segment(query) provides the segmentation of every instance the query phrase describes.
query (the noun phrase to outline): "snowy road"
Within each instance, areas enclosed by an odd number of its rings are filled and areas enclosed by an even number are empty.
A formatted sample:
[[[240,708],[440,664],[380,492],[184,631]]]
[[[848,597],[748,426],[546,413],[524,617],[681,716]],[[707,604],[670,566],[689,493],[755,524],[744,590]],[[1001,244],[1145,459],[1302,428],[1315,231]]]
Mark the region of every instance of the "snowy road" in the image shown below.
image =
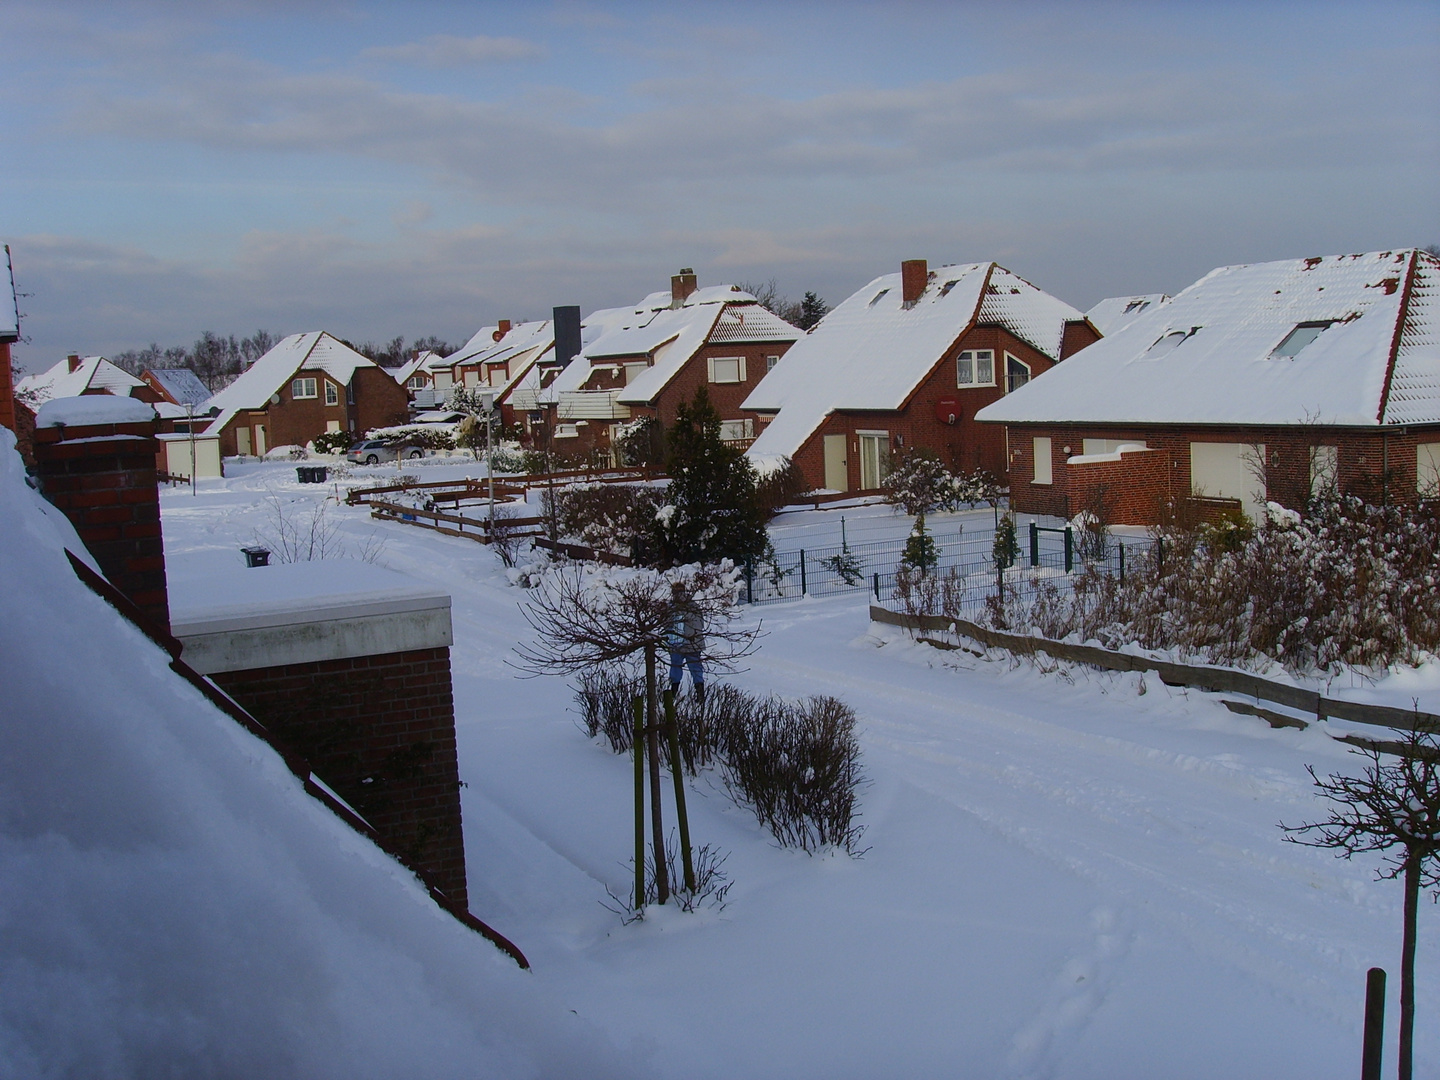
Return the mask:
[[[529,631],[491,553],[475,544],[398,525],[374,526],[361,510],[334,511],[351,544],[383,527],[385,565],[450,588],[454,598],[454,666],[472,907],[525,948],[547,990],[667,1075],[691,1077],[1350,1077],[1357,1071],[1364,969],[1376,964],[1392,970],[1392,1032],[1400,921],[1400,888],[1370,881],[1373,862],[1346,863],[1281,842],[1277,821],[1298,822],[1321,814],[1303,765],[1326,771],[1347,765],[1345,750],[1319,731],[1277,731],[1226,711],[1216,699],[1129,675],[1053,670],[934,650],[870,627],[863,598],[837,598],[755,609],[768,635],[737,683],[789,696],[829,692],[851,703],[863,721],[865,854],[858,858],[781,851],[710,775],[692,785],[695,839],[725,849],[734,886],[726,909],[687,916],[668,910],[626,927],[601,904],[627,887],[629,763],[583,737],[563,681],[517,678],[511,650]],[[258,472],[197,500],[167,492],[164,519],[172,574],[205,573],[264,521]],[[1440,1030],[1425,1018],[1440,999],[1440,924],[1428,904],[1421,914],[1419,1076],[1440,1074]]]

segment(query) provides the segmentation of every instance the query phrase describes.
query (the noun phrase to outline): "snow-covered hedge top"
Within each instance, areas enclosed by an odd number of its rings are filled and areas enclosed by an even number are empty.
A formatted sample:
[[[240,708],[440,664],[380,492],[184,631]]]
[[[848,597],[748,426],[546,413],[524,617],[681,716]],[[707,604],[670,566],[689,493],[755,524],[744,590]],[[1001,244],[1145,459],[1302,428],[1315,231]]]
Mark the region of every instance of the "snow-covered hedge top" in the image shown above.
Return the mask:
[[[156,419],[155,409],[148,403],[134,398],[101,394],[51,399],[42,405],[36,416],[36,427],[82,426],[147,422]]]

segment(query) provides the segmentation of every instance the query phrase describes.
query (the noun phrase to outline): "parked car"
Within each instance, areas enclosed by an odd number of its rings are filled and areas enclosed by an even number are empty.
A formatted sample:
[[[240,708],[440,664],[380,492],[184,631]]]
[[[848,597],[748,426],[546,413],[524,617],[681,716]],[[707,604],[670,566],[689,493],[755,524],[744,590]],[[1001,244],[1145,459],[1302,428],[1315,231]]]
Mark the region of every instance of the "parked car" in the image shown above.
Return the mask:
[[[345,456],[347,461],[358,464],[375,464],[394,461],[401,457],[416,459],[424,457],[424,449],[400,443],[390,443],[380,440],[364,440],[351,447]]]

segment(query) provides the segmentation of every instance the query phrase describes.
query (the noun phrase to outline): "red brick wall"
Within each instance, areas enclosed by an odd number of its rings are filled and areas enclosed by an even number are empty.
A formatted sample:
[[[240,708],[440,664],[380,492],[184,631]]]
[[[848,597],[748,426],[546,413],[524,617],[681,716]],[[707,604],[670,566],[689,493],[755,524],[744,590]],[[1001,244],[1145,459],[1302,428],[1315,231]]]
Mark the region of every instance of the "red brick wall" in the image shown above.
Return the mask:
[[[1005,394],[1004,354],[1008,352],[1030,366],[1032,379],[1055,365],[1048,357],[1002,328],[982,325],[967,332],[943,357],[914,391],[905,407],[897,411],[833,413],[803,445],[793,459],[813,488],[824,485],[823,435],[847,434],[850,491],[860,489],[860,463],[856,433],[861,430],[884,430],[890,434],[892,462],[910,448],[923,447],[936,451],[952,469],[967,474],[981,468],[1003,479],[1005,472],[1004,431],[996,425],[975,422],[974,413]],[[989,349],[995,352],[996,386],[961,388],[957,387],[955,354],[967,349]],[[937,406],[942,399],[954,399],[960,404],[957,422],[951,426],[937,417]]]
[[[1374,501],[1412,502],[1416,497],[1416,448],[1419,443],[1440,440],[1440,425],[1405,431],[1310,427],[1200,428],[1154,428],[1077,425],[1014,425],[1009,428],[1011,504],[1022,513],[1070,517],[1079,512],[1097,484],[1103,484],[1119,509],[1131,517],[1114,517],[1115,523],[1154,524],[1162,502],[1190,494],[1190,442],[1264,444],[1267,498],[1292,508],[1302,508],[1309,497],[1312,445],[1338,446],[1338,483],[1341,490]],[[1097,465],[1068,466],[1066,457],[1081,453],[1086,437],[1147,443],[1152,453],[1125,455],[1124,462],[1102,468]],[[1033,437],[1048,436],[1051,440],[1053,484],[1033,485]]]
[[[33,446],[42,494],[68,517],[106,578],[162,629],[169,630],[168,601],[155,462],[158,446],[153,422],[35,429]]]
[[[374,826],[385,844],[411,866],[425,871],[450,899],[467,904],[467,894],[449,648],[439,648],[221,673],[210,677],[281,740],[306,757],[317,775]]]
[[[15,430],[16,424],[13,396],[13,375],[10,342],[0,342],[0,425]]]

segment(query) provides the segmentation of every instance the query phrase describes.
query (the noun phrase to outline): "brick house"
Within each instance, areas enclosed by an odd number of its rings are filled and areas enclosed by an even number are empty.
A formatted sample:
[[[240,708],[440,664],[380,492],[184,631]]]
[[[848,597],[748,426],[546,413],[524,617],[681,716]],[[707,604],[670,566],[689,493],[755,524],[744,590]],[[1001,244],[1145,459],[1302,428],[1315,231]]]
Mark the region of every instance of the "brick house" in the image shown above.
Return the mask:
[[[744,400],[803,334],[733,284],[699,288],[695,273],[687,269],[672,277],[671,290],[651,294],[632,309],[611,309],[593,314],[584,324],[588,339],[577,357],[540,396],[551,418],[558,452],[576,455],[609,450],[619,425],[648,416],[667,426],[674,421],[679,404],[690,401],[703,385],[722,420],[721,439],[747,446],[754,437],[754,417],[742,408]]]
[[[261,455],[275,446],[294,445],[303,446],[324,432],[347,431],[357,435],[371,429],[403,423],[408,417],[408,393],[382,368],[326,332],[309,332],[288,336],[260,358],[234,382],[211,397],[209,405],[220,410],[204,434],[219,436],[222,455]]]
[[[4,248],[5,262],[3,276],[0,280],[0,425],[19,433],[13,394],[13,377],[11,345],[19,340],[19,317],[10,251],[7,244]],[[33,412],[28,418],[33,428]]]
[[[1113,523],[1152,524],[1179,499],[1208,499],[1200,507],[1237,506],[1254,516],[1268,499],[1299,509],[1321,484],[1376,500],[1410,500],[1440,487],[1440,260],[1422,251],[1404,250],[1222,267],[1131,322],[1052,375],[985,409],[978,419],[1007,429],[1013,506],[1022,512],[1070,517],[1084,509],[1099,510]]]
[[[946,266],[930,272],[924,259],[904,262],[899,273],[880,276],[839,305],[797,343],[782,363],[742,403],[764,425],[748,453],[762,472],[789,456],[813,488],[840,491],[877,489],[888,473],[893,457],[917,446],[934,450],[954,468],[968,473],[981,468],[1003,478],[1005,463],[1003,433],[975,421],[975,412],[1040,375],[1101,337],[1082,313],[994,263]]]

